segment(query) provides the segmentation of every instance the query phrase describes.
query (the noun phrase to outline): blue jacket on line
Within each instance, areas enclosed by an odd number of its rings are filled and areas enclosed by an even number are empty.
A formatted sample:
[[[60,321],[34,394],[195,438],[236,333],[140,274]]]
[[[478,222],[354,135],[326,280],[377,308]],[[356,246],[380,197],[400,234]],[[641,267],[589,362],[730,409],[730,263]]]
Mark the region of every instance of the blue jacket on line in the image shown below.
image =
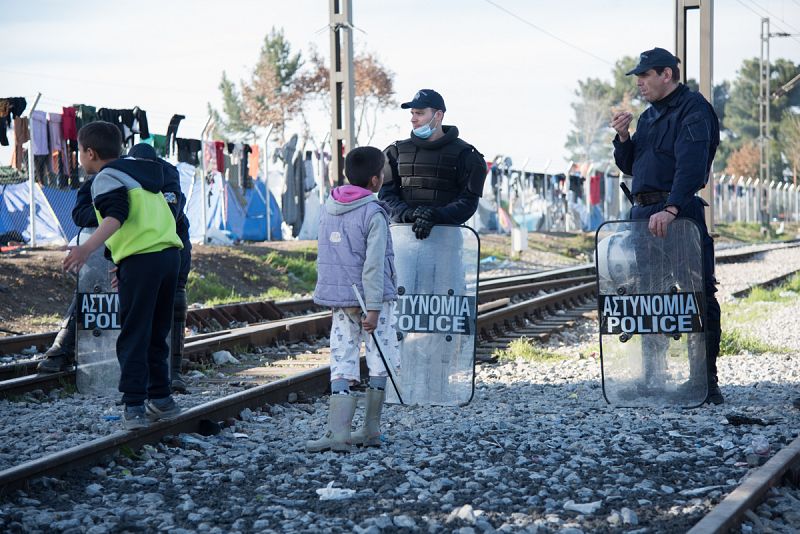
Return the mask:
[[[639,119],[635,133],[627,142],[620,142],[618,134],[614,139],[614,158],[619,169],[626,174],[633,176],[632,194],[662,190],[670,193],[665,205],[674,205],[683,210],[693,198],[696,192],[705,186],[720,139],[718,118],[712,106],[700,93],[694,92],[681,83],[676,90],[660,102],[656,102],[646,109]]]

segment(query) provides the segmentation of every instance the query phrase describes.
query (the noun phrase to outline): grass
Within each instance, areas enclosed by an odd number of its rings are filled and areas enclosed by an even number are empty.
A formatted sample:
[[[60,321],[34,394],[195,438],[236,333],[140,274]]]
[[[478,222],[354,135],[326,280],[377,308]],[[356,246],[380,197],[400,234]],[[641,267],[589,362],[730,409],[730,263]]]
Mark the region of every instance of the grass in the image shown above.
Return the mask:
[[[40,326],[49,326],[61,323],[63,319],[61,315],[57,314],[51,314],[47,315],[35,315],[28,320],[31,326],[39,327]]]
[[[562,360],[566,358],[562,355],[557,353],[543,348],[536,345],[530,338],[523,337],[510,342],[506,349],[499,349],[494,351],[493,355],[499,359],[504,360],[513,360],[522,359],[528,361],[543,361]]]
[[[306,292],[312,291],[315,286],[317,277],[316,256],[304,251],[301,255],[289,255],[276,252],[271,252],[263,258],[265,264],[288,277],[290,286],[299,286],[299,289]]]
[[[778,240],[780,241],[792,239],[797,232],[798,228],[797,224],[791,223],[786,223],[782,234],[778,235],[777,230],[779,223],[771,223],[766,233],[762,233],[762,226],[758,223],[748,223],[738,222],[725,224],[717,223],[714,227],[714,232],[725,238],[748,243],[757,243]]]
[[[787,348],[778,347],[764,342],[752,336],[747,335],[740,330],[735,328],[725,328],[724,323],[720,345],[720,356],[732,355],[736,355],[747,352],[752,354],[775,353],[782,353],[789,352]]]
[[[186,289],[188,302],[192,303],[197,302],[204,303],[208,305],[241,301],[243,297],[237,293],[233,288],[223,284],[215,273],[209,273],[206,275],[200,275],[194,270],[189,273]]]

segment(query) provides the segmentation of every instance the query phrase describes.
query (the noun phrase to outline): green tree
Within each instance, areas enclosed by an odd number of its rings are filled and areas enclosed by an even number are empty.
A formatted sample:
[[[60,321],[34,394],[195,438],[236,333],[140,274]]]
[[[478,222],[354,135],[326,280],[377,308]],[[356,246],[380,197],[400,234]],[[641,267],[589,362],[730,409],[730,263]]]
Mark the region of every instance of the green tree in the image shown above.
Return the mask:
[[[760,65],[758,57],[744,60],[731,87],[724,113],[724,124],[726,140],[721,146],[717,160],[724,168],[730,155],[748,141],[757,141],[759,136]],[[779,131],[779,126],[785,113],[793,106],[800,105],[800,91],[791,91],[778,98],[770,98],[769,108],[770,114],[771,159],[770,164],[773,178],[780,176],[785,165],[781,160],[782,149]],[[798,71],[798,66],[786,59],[778,59],[771,63],[770,74],[770,84],[773,91],[790,80]]]
[[[289,115],[299,108],[303,96],[297,89],[295,82],[297,74],[303,64],[301,52],[294,53],[282,30],[273,27],[265,38],[255,67],[250,80],[241,82],[239,90],[223,71],[219,87],[224,101],[221,114],[209,104],[209,109],[216,124],[216,132],[224,137],[230,134],[251,132],[255,127],[266,128],[272,126],[282,138]]]

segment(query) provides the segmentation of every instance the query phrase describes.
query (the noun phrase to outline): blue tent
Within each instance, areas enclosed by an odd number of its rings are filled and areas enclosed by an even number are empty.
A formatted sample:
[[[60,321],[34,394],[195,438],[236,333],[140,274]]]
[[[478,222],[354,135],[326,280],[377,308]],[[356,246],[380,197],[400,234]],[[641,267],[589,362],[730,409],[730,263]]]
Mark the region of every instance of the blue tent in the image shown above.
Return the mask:
[[[53,210],[64,233],[68,241],[73,239],[79,233],[79,229],[74,223],[72,217],[72,211],[76,203],[77,193],[77,189],[60,189],[47,186],[42,187],[44,194]]]
[[[0,185],[0,233],[19,231],[28,243],[31,239],[30,216],[30,195],[28,181],[15,184]],[[34,187],[34,214],[37,244],[62,245],[67,244],[67,239],[58,219],[40,186],[35,182]]]
[[[229,231],[239,239],[250,241],[262,241],[267,239],[266,186],[261,180],[255,180],[253,189],[246,189],[242,190],[234,187],[229,183],[226,184],[226,222],[225,229]],[[275,198],[270,193],[270,215],[271,239],[276,240],[281,239],[281,214]]]

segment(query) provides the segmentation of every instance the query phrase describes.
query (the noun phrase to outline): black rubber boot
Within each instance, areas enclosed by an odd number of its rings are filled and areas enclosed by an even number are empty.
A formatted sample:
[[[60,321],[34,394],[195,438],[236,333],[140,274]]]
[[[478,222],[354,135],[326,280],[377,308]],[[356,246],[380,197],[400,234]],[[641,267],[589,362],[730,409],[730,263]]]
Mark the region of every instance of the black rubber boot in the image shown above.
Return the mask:
[[[185,332],[185,325],[187,310],[187,305],[185,288],[178,288],[176,292],[173,311],[173,321],[171,343],[170,367],[171,371],[171,388],[174,393],[187,393],[187,386],[181,374],[181,368],[182,364]]]
[[[37,371],[43,373],[53,373],[67,370],[73,366],[75,362],[75,346],[76,328],[74,312],[75,304],[74,299],[62,326],[50,348],[45,353],[45,359],[40,362],[37,367]]]

